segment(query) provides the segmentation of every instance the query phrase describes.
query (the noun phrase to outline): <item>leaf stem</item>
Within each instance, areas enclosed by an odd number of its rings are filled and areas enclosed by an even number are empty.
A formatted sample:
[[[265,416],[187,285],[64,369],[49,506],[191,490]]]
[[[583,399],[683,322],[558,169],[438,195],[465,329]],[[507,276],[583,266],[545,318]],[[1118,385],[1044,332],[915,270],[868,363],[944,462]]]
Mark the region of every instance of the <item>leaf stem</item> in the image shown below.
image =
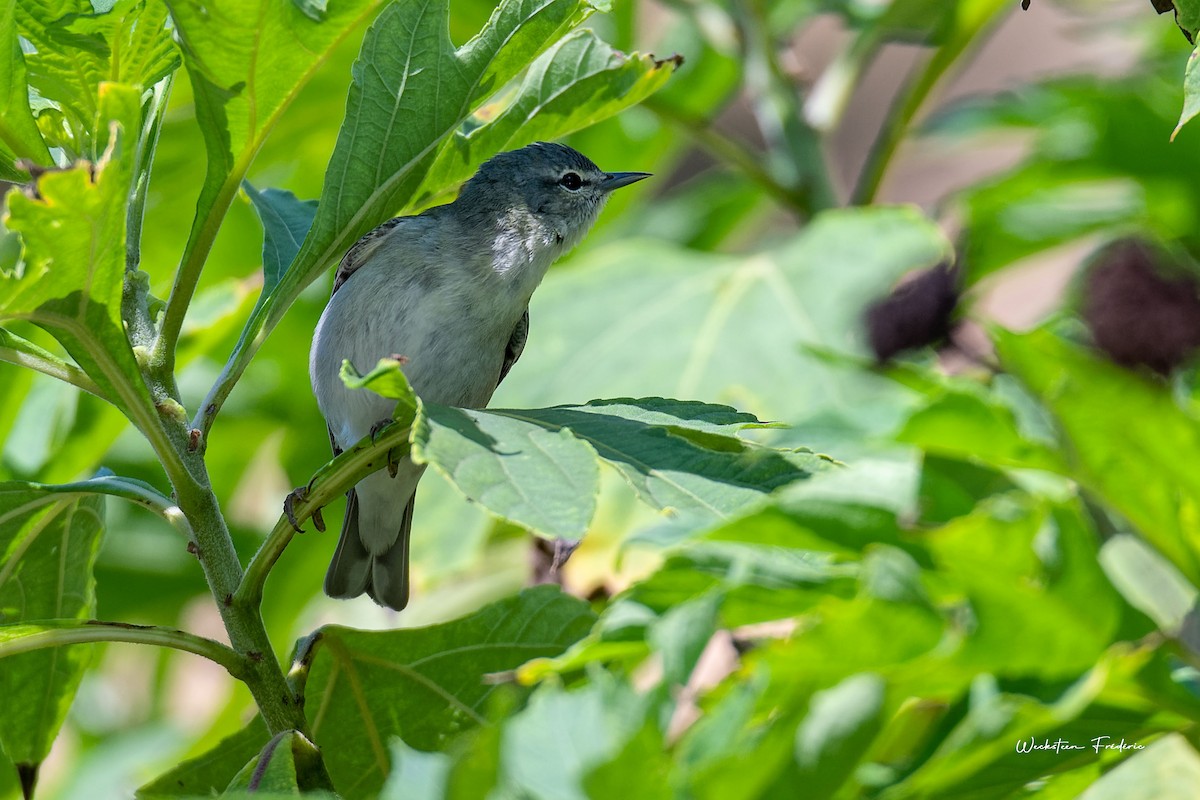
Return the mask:
[[[249,658],[216,641],[180,630],[162,627],[98,621],[74,622],[55,621],[50,623],[20,624],[0,626],[0,658],[38,650],[83,643],[106,642],[122,642],[154,645],[179,650],[204,657],[224,667],[234,679],[245,680],[249,673]]]
[[[973,43],[977,42],[996,20],[998,13],[1008,5],[995,0],[962,4],[959,19],[948,41],[935,51],[918,74],[910,77],[903,92],[894,101],[868,154],[867,160],[859,176],[849,201],[851,205],[867,205],[873,202],[892,159],[908,132],[916,115],[934,88],[945,74]]]
[[[176,273],[174,282],[162,319],[161,328],[152,348],[151,363],[157,376],[173,376],[175,365],[175,351],[185,317],[200,278],[203,268],[225,215],[240,185],[242,173],[236,173],[237,181],[230,175],[220,188],[207,215],[193,230],[186,247],[184,257]]]
[[[0,329],[0,361],[25,367],[65,382],[102,399],[108,399],[104,392],[89,376],[76,366],[56,356],[52,353],[9,331]]]
[[[325,465],[313,476],[309,484],[293,494],[294,502],[291,507],[292,516],[297,526],[312,518],[314,513],[347,491],[365,476],[385,465],[390,453],[395,456],[408,455],[412,423],[411,418],[394,422],[376,434],[373,441],[369,435]],[[233,599],[234,607],[257,610],[261,603],[263,588],[268,574],[296,533],[296,529],[285,511],[249,564]]]

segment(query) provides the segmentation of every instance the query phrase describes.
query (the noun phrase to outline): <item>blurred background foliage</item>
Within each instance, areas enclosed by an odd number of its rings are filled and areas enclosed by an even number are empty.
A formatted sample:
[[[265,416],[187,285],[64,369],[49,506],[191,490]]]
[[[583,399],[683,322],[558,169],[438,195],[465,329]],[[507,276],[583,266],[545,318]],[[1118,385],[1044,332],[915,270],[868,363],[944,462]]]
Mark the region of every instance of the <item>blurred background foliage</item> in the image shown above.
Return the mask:
[[[654,182],[614,198],[591,237],[554,268],[533,300],[531,342],[492,405],[518,408],[650,394],[729,404],[788,426],[759,434],[775,444],[808,447],[844,462],[716,530],[683,530],[641,505],[614,470],[606,470],[594,525],[564,571],[568,590],[593,600],[600,622],[563,657],[526,666],[517,677],[541,685],[526,707],[488,710],[505,724],[482,728],[429,755],[427,742],[393,740],[390,797],[481,797],[494,785],[526,797],[785,797],[804,785],[813,797],[1190,797],[1199,775],[1197,641],[1191,610],[1200,581],[1200,406],[1194,358],[1163,375],[1110,364],[1087,344],[1085,258],[1110,239],[1133,235],[1161,242],[1177,273],[1193,275],[1200,246],[1200,129],[1184,126],[1172,143],[1189,43],[1143,0],[1035,0],[1028,12],[1008,0],[674,0],[618,0],[586,23],[617,49],[686,57],[676,75],[648,101],[567,140],[606,169],[654,171]],[[84,682],[42,777],[40,798],[121,797],[168,765],[209,748],[245,724],[250,696],[216,667],[188,655],[108,645]],[[531,574],[529,536],[467,503],[446,481],[423,480],[414,543],[415,600],[403,614],[322,597],[319,583],[336,537],[309,533],[292,543],[268,581],[263,614],[280,651],[321,623],[370,628],[415,627],[459,618],[525,587]],[[329,276],[305,290],[238,384],[208,442],[208,466],[240,551],[247,558],[277,519],[282,498],[330,458],[306,372],[307,344],[329,291]],[[105,403],[42,376],[0,364],[0,478],[63,482],[104,467],[154,483],[162,479],[148,447]],[[180,627],[220,637],[220,623],[194,561],[153,515],[114,501],[96,568],[99,618]],[[185,329],[180,386],[189,409],[203,399],[234,343],[261,285],[261,228],[247,198],[238,197],[220,230]],[[317,198],[342,116],[361,31],[345,38],[283,117],[250,170],[250,183]],[[175,82],[150,187],[141,263],[158,297],[167,294],[204,176],[206,158],[187,81]],[[912,268],[948,258],[953,241],[961,290],[953,337],[880,368],[872,357],[863,314]],[[451,37],[460,45],[489,18],[492,4],[453,0]],[[1015,742],[1032,737],[1089,744],[1087,751],[1016,753]],[[1146,750],[1092,752],[1094,736],[1141,743]],[[19,792],[9,769],[0,767],[0,797]],[[840,209],[873,203],[915,203],[916,209]],[[0,267],[15,258],[9,238],[0,243]],[[20,333],[51,349],[49,336],[22,327]],[[340,506],[324,515],[336,531]]]

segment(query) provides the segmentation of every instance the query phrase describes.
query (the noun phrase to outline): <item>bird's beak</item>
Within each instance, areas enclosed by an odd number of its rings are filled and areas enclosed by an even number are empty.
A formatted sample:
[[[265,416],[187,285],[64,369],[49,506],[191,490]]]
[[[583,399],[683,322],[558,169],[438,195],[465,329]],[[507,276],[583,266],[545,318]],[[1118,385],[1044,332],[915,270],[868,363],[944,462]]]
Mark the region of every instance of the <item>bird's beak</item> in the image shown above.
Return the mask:
[[[599,184],[599,188],[603,191],[608,192],[631,184],[649,177],[651,177],[652,173],[634,172],[616,172],[612,173],[607,173],[603,181]]]

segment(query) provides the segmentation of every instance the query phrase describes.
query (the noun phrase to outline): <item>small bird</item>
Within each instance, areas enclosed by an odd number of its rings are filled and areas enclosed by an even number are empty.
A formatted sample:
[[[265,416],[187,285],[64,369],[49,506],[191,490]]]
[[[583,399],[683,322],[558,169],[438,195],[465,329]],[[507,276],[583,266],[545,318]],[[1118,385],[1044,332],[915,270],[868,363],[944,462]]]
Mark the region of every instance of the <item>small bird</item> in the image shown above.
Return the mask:
[[[579,152],[561,144],[541,142],[494,156],[480,167],[453,202],[410,216],[393,218],[363,236],[344,256],[336,272],[332,295],[315,329],[310,356],[310,378],[335,454],[376,430],[392,412],[395,402],[369,391],[347,389],[338,376],[344,358],[362,372],[386,356],[403,356],[405,374],[416,393],[427,401],[467,408],[483,408],[520,356],[529,332],[529,299],[553,262],[583,240],[612,191],[650,176],[644,172],[605,172]],[[340,539],[325,579],[325,592],[333,598],[352,598],[367,592],[378,604],[401,611],[409,600],[409,545],[414,493],[424,468],[405,458],[395,468],[376,472],[361,480],[347,495],[347,507]]]

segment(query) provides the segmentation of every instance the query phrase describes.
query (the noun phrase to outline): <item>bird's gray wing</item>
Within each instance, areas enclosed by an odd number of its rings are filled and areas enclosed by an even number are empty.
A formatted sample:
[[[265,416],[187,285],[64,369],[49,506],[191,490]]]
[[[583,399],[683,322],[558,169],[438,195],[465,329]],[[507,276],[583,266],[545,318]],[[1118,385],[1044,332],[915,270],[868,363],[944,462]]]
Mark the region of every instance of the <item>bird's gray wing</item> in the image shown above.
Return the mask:
[[[336,271],[331,295],[336,293],[349,277],[363,264],[367,261],[383,242],[385,238],[396,226],[414,218],[410,217],[396,217],[381,224],[362,236],[347,252],[340,262]]]
[[[497,386],[503,380],[522,353],[528,337],[529,327],[529,314],[527,307],[514,329],[507,343]]]

